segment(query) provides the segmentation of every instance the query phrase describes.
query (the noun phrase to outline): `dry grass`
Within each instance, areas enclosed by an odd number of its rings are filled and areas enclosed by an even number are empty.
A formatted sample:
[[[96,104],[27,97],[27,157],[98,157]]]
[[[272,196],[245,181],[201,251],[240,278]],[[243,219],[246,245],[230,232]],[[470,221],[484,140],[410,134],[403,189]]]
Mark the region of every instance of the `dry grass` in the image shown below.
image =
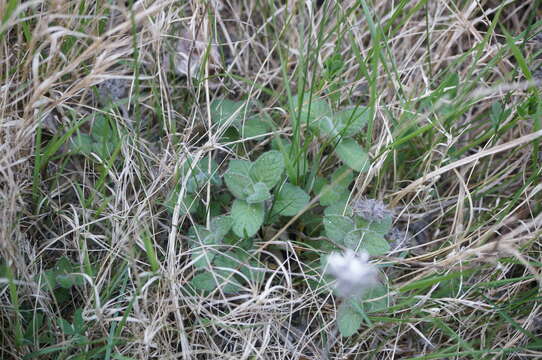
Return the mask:
[[[542,135],[539,66],[541,15],[540,1],[371,1],[367,8],[376,27],[371,27],[360,1],[324,1],[322,6],[301,1],[135,1],[133,8],[101,2],[39,0],[21,3],[0,25],[0,264],[7,265],[0,275],[0,358],[212,359],[443,358],[523,359],[540,357],[540,235],[542,226],[539,139]],[[394,306],[372,318],[373,327],[365,326],[351,338],[340,338],[335,325],[335,300],[330,292],[310,286],[320,275],[306,266],[311,241],[293,231],[278,232],[273,226],[259,234],[252,256],[259,259],[263,279],[250,281],[240,293],[231,296],[220,289],[205,297],[186,290],[196,271],[185,233],[195,219],[180,212],[180,201],[168,212],[162,203],[179,180],[180,169],[186,161],[211,155],[221,164],[234,157],[251,158],[269,145],[274,133],[256,139],[222,141],[226,127],[212,125],[208,109],[214,98],[253,99],[281,125],[274,132],[294,137],[286,94],[311,88],[334,104],[363,103],[374,109],[374,120],[362,137],[374,160],[370,171],[357,177],[351,197],[366,195],[382,198],[397,209],[397,227],[418,226],[408,258],[382,257],[378,262],[394,265],[383,272],[389,281]],[[116,160],[108,162],[96,155],[70,155],[70,145],[77,131],[89,133],[96,114],[104,114],[117,124],[121,140]],[[71,288],[68,300],[60,302],[44,287],[40,276],[65,255],[85,274],[84,285]],[[82,309],[86,340],[81,343],[61,330],[58,319],[74,320],[75,309]],[[346,65],[338,78],[324,78],[325,61],[337,54]],[[490,120],[491,107],[499,101],[508,111],[497,125]],[[315,140],[307,144],[305,156],[315,159],[321,145]],[[322,174],[337,166],[325,153],[320,165]],[[31,334],[32,315],[40,313],[46,320]],[[146,240],[153,245],[158,263],[153,271]],[[209,185],[199,196],[209,208],[212,201]],[[18,1],[0,1],[0,15]],[[128,95],[121,100],[111,96],[111,87]],[[187,76],[199,62],[200,76]]]

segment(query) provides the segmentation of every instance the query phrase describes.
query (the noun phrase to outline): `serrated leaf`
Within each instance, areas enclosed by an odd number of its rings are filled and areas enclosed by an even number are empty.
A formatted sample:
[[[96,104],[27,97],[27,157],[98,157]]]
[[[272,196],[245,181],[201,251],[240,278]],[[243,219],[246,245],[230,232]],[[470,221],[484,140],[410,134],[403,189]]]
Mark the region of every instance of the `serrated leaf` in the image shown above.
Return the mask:
[[[194,195],[189,194],[185,194],[181,201],[180,206],[179,213],[181,216],[190,213],[195,213],[198,209],[200,202]],[[164,204],[168,211],[172,213],[174,211],[178,198],[180,190],[176,188],[170,195]]]
[[[301,125],[307,124],[307,122],[313,131],[317,131],[319,120],[325,116],[331,117],[332,113],[331,108],[326,101],[318,99],[314,96],[311,97],[309,93],[304,93],[301,106],[299,110],[299,95],[294,96],[292,107],[296,113],[299,111],[299,117],[295,114],[293,114],[292,119],[295,125],[299,121]]]
[[[92,137],[97,141],[101,142],[110,141],[113,136],[114,138],[113,130],[110,125],[109,120],[104,117],[100,115],[95,118],[92,128]]]
[[[251,194],[246,197],[245,201],[250,204],[260,203],[271,198],[271,194],[266,184],[262,182],[257,183],[250,186],[246,188],[246,194]]]
[[[343,136],[348,137],[357,135],[366,124],[370,113],[367,108],[363,106],[342,110],[334,115],[335,124],[336,122],[337,132]]]
[[[225,125],[223,124],[233,125],[239,122],[240,118],[241,120],[245,114],[245,110],[246,102],[237,101],[233,101],[228,99],[215,99],[210,105],[211,120],[214,124]]]
[[[68,289],[70,289],[74,284],[74,282],[70,274],[60,274],[56,276],[56,280],[57,284],[63,288]]]
[[[349,191],[345,188],[338,186],[334,186],[327,184],[322,187],[321,194],[319,199],[319,203],[323,206],[328,206],[336,203],[341,202],[347,199],[349,195]]]
[[[323,222],[327,237],[335,242],[339,243],[343,243],[346,236],[349,232],[353,231],[355,227],[353,221],[349,217],[338,215],[328,215],[330,216],[325,216]]]
[[[205,291],[210,292],[216,289],[217,285],[217,283],[211,272],[205,272],[199,274],[195,276],[190,281],[191,285],[196,289]]]
[[[66,335],[75,335],[75,331],[72,325],[66,320],[62,318],[58,318],[58,324],[62,332]]]
[[[194,224],[196,225],[191,226],[188,232],[188,237],[190,240],[188,245],[192,248],[205,244],[206,239],[212,238],[211,237],[212,233],[207,229],[203,226],[198,224]]]
[[[194,194],[210,182],[213,185],[220,186],[222,183],[221,179],[218,173],[218,165],[214,159],[209,159],[208,155],[196,163],[187,161],[183,164],[182,172],[186,177],[190,172],[190,176],[186,183],[186,192]]]
[[[225,215],[221,215],[223,216],[219,216],[212,219],[210,225],[211,232],[217,237],[224,237],[230,230],[232,226],[233,222],[231,216]]]
[[[325,216],[332,215],[337,215],[346,216],[350,217],[352,215],[352,211],[350,207],[347,206],[347,199],[345,199],[341,201],[338,201],[329,206],[324,209],[324,214]]]
[[[236,198],[241,199],[246,199],[247,195],[245,192],[246,187],[252,184],[253,182],[250,176],[250,170],[252,165],[249,161],[241,160],[230,160],[228,169],[224,176],[224,180],[228,189]]]
[[[357,311],[349,302],[350,301],[345,301],[339,305],[337,312],[337,324],[340,332],[343,337],[347,337],[352,335],[356,333],[359,329],[361,325],[362,321],[362,317]]]
[[[265,120],[258,116],[259,117],[253,117],[247,120],[242,124],[242,128],[240,131],[241,135],[245,138],[249,138],[258,136],[270,132],[270,126]]]
[[[370,162],[369,157],[366,151],[362,149],[360,145],[354,140],[350,138],[346,138],[341,140],[335,149],[335,151],[340,160],[353,169],[360,172],[367,172],[370,166]]]
[[[336,124],[331,116],[323,116],[313,125],[312,130],[317,132],[320,136],[333,137],[337,136],[339,134],[337,125]]]
[[[198,268],[199,269],[209,268],[210,267],[213,260],[216,255],[216,253],[209,251],[206,249],[201,248],[196,250],[195,250],[191,253],[191,257],[194,262],[194,267]]]
[[[262,154],[253,164],[250,170],[250,177],[256,182],[264,182],[271,190],[280,180],[285,166],[283,156],[279,151],[271,150]]]
[[[383,219],[379,221],[374,220],[370,221],[360,217],[356,217],[356,224],[358,228],[370,229],[370,230],[383,236],[389,233],[393,225],[393,216],[388,216]]]
[[[309,203],[310,199],[309,195],[302,189],[289,183],[285,183],[280,189],[277,195],[274,203],[273,208],[276,211],[281,215],[286,216],[293,216],[300,212],[305,206]]]
[[[360,305],[365,312],[365,313],[369,313],[380,312],[386,309],[388,306],[389,297],[386,296],[389,292],[386,286],[382,284],[379,284],[372,287],[364,292],[360,302]]]
[[[73,152],[85,155],[89,155],[92,152],[93,148],[93,141],[91,137],[89,135],[85,134],[78,133],[78,134],[73,137],[72,136],[70,147]]]
[[[366,251],[369,255],[374,256],[378,256],[387,254],[390,250],[390,246],[387,240],[381,235],[370,230],[358,229],[349,232],[344,238],[342,244],[347,247],[353,250],[358,251],[362,250]]]
[[[249,204],[245,201],[237,199],[233,203],[231,214],[233,221],[233,232],[238,236],[242,238],[251,237],[258,231],[263,223],[265,213],[264,204],[261,203],[257,204]]]
[[[232,272],[223,270],[213,270],[212,272],[210,271],[199,274],[192,278],[190,282],[193,287],[198,290],[201,290],[205,292],[212,292],[220,286],[222,291],[227,294],[233,293],[237,292],[241,290],[241,285]]]

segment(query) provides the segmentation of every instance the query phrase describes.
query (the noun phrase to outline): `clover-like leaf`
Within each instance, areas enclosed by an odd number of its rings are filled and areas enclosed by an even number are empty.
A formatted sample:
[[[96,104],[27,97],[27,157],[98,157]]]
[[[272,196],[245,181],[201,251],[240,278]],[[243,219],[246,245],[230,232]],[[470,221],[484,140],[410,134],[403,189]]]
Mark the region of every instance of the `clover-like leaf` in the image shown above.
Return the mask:
[[[360,145],[354,140],[350,138],[343,138],[339,143],[335,149],[335,151],[340,160],[353,169],[360,172],[367,172],[370,166],[370,162],[369,157],[366,151],[362,149]]]
[[[231,215],[233,220],[233,231],[238,237],[244,238],[253,236],[260,228],[263,223],[265,212],[264,203],[250,204],[245,201],[238,199],[236,199],[233,203],[231,211]]]
[[[345,109],[335,114],[334,117],[337,132],[346,137],[354,136],[360,132],[367,122],[370,113],[366,107],[362,106],[360,106],[353,108]]]
[[[345,188],[340,186],[332,186],[331,184],[327,184],[322,187],[320,192],[320,196],[319,201],[322,206],[328,206],[334,204],[338,202],[342,202],[347,199],[349,195],[349,191]]]
[[[257,116],[246,120],[242,125],[242,127],[240,131],[241,135],[245,138],[249,138],[254,137],[265,134],[269,132],[271,127],[268,122],[263,119],[259,116]]]
[[[92,128],[92,137],[97,141],[110,141],[115,135],[111,126],[108,119],[101,115],[100,115],[95,118]]]
[[[72,137],[70,146],[71,150],[77,153],[85,155],[89,155],[92,152],[93,148],[93,141],[92,137],[86,134],[78,133],[78,134],[73,137]]]
[[[218,174],[218,165],[214,159],[211,159],[207,156],[196,162],[192,161],[186,161],[183,165],[182,171],[184,175],[190,174],[186,187],[188,193],[196,193],[209,182],[214,185],[220,186],[222,183],[220,176]]]
[[[337,310],[337,324],[340,332],[343,337],[347,337],[352,335],[356,333],[359,329],[362,321],[362,317],[349,301],[345,301],[340,304]]]
[[[231,216],[223,215],[213,218],[210,223],[211,233],[215,234],[216,237],[220,238],[226,236],[226,235],[230,230],[233,224],[233,220],[232,220]]]
[[[246,188],[246,193],[249,194],[246,198],[245,201],[250,204],[260,203],[271,198],[271,194],[266,184],[262,182],[257,183],[250,186]]]
[[[364,229],[355,229],[357,230],[350,231],[344,238],[342,243],[347,247],[353,250],[358,251],[362,250],[366,251],[369,255],[374,256],[378,256],[387,254],[390,250],[390,246],[388,242],[383,235],[374,232],[370,230]]]
[[[200,201],[193,195],[189,194],[185,194],[181,200],[180,205],[180,215],[184,215],[188,213],[195,213],[198,209],[200,205]],[[175,207],[178,200],[180,190],[178,188],[173,190],[167,199],[164,203],[164,205],[168,211],[173,212]]]
[[[246,108],[247,103],[240,101],[234,101],[227,99],[215,99],[210,105],[211,121],[215,124],[225,125],[223,124],[233,125],[239,122],[239,120],[243,118]]]
[[[190,283],[195,289],[200,290],[207,293],[212,292],[220,286],[222,287],[222,290],[225,294],[238,292],[240,290],[241,286],[235,277],[234,274],[228,271],[220,270],[214,270],[201,273],[195,276],[191,279]]]
[[[230,160],[228,169],[224,176],[224,180],[228,189],[236,198],[241,199],[246,199],[247,195],[245,191],[246,187],[253,184],[250,174],[250,170],[252,165],[249,161],[243,160]]]
[[[374,232],[383,236],[389,233],[393,225],[393,217],[391,216],[387,216],[380,220],[374,220],[370,221],[360,217],[356,217],[355,221],[358,228],[368,229]]]
[[[361,307],[366,313],[370,313],[379,312],[385,310],[388,306],[389,298],[388,294],[389,292],[387,287],[383,284],[380,283],[366,290],[363,294],[359,302]]]
[[[310,199],[309,195],[302,189],[289,183],[285,183],[280,189],[276,197],[273,207],[280,215],[287,216],[294,216],[304,208],[309,203]]]
[[[342,244],[347,234],[354,230],[355,228],[354,222],[349,217],[340,215],[329,215],[324,217],[323,221],[325,230],[326,232],[326,236],[335,242]]]
[[[295,124],[300,125],[309,124],[309,125],[313,131],[318,131],[319,127],[319,121],[324,117],[331,117],[332,113],[331,108],[327,102],[310,95],[309,93],[304,93],[300,110],[299,107],[299,95],[294,97],[292,106],[296,113],[292,117]],[[297,111],[299,111],[299,116],[297,116]]]
[[[250,170],[250,177],[256,182],[264,182],[271,190],[280,180],[285,166],[283,156],[279,151],[271,150],[262,154],[253,164]]]

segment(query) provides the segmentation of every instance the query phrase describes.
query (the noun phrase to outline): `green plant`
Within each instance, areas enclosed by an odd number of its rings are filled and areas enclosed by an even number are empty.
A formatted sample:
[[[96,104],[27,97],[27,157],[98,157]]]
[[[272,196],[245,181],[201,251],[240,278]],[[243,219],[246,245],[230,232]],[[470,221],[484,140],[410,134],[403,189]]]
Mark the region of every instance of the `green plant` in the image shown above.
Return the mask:
[[[384,236],[392,229],[392,214],[378,201],[375,211],[362,211],[364,206],[374,207],[370,200],[360,200],[349,207],[348,200],[351,186],[354,180],[354,172],[367,171],[370,163],[368,156],[355,139],[367,122],[367,109],[360,107],[333,112],[327,102],[318,99],[308,104],[309,96],[305,96],[299,112],[292,115],[298,126],[306,124],[314,136],[336,143],[335,154],[345,163],[329,176],[329,181],[322,175],[314,175],[315,185],[302,187],[302,179],[309,180],[310,159],[303,158],[295,173],[286,170],[298,160],[293,157],[292,145],[286,138],[276,137],[273,142],[272,149],[261,153],[254,161],[233,159],[229,161],[226,169],[221,171],[217,163],[207,157],[197,161],[186,161],[182,168],[180,179],[165,205],[171,210],[178,200],[181,188],[185,189],[181,203],[182,214],[191,213],[197,215],[202,203],[198,198],[205,186],[211,186],[212,194],[231,194],[217,208],[224,209],[222,213],[211,218],[207,226],[195,224],[190,228],[188,235],[193,264],[197,270],[190,283],[194,290],[209,293],[219,290],[224,293],[236,293],[252,283],[261,281],[266,267],[252,254],[254,241],[262,227],[273,227],[282,226],[301,213],[306,213],[298,221],[297,228],[316,227],[328,240],[319,247],[323,249],[321,275],[325,272],[326,254],[343,249],[359,253],[366,253],[373,256],[386,254],[391,248]],[[264,127],[254,113],[252,103],[219,99],[211,103],[211,118],[214,124],[235,129],[236,133],[255,137],[264,131],[271,122]],[[363,296],[350,297],[343,302],[339,310],[339,328],[344,336],[352,335],[362,324],[356,320],[363,314],[383,310],[387,303],[386,299],[373,302],[368,300],[387,294],[386,285],[376,283],[360,292]],[[311,193],[319,198],[319,206],[310,204]],[[318,286],[330,286],[331,279],[327,276]],[[301,256],[309,260],[318,254],[310,252]]]

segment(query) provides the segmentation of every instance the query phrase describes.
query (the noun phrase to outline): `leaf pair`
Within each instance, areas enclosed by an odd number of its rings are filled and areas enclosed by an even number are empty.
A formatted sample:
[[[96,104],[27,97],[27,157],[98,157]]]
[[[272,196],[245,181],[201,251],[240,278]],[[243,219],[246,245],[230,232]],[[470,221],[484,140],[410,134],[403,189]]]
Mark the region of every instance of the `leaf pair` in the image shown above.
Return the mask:
[[[370,255],[374,256],[383,255],[390,251],[390,245],[384,236],[388,233],[392,226],[392,217],[387,217],[379,221],[368,221],[357,216],[353,217],[347,216],[352,214],[351,210],[342,205],[346,211],[345,216],[340,206],[336,207],[328,207],[325,211],[325,216],[323,220],[326,236],[337,244],[356,251],[365,251]]]
[[[333,139],[340,139],[335,149],[336,154],[338,158],[351,168],[360,172],[367,172],[370,166],[370,161],[367,153],[353,138],[361,131],[368,121],[369,112],[366,107],[361,106],[345,109],[335,113],[334,114],[330,106],[326,101],[318,99],[312,99],[310,94],[304,94],[302,98],[295,97],[291,108],[299,110],[293,115],[294,123],[294,127],[307,124],[310,130],[314,133],[322,137]]]
[[[215,124],[226,127],[234,127],[240,133],[242,137],[247,138],[253,137],[264,134],[270,131],[271,127],[269,118],[264,115],[252,115],[252,103],[245,101],[234,101],[227,99],[215,99],[210,105],[210,109],[211,121]]]
[[[261,155],[254,163],[244,160],[231,160],[227,171],[224,176],[225,183],[232,194],[237,198],[234,202],[231,211],[233,222],[233,230],[236,235],[246,238],[254,235],[262,225],[265,217],[265,207],[264,202],[272,197],[271,192],[281,179],[285,166],[283,155],[279,151],[271,150]],[[286,182],[276,193],[273,208],[273,215],[293,216],[306,206],[309,201],[309,196],[303,189]]]
[[[337,325],[342,336],[347,337],[356,333],[360,327],[364,318],[367,320],[366,314],[381,311],[388,307],[389,297],[387,296],[388,290],[386,286],[380,284],[363,293],[361,296],[350,299],[345,299],[343,303],[340,304],[337,310]]]
[[[172,212],[176,205],[180,191],[185,181],[186,191],[180,205],[180,214],[195,213],[200,207],[201,203],[198,199],[198,194],[209,182],[213,185],[219,186],[223,184],[218,172],[218,164],[207,156],[198,161],[186,160],[180,171],[181,175],[180,180],[168,197],[164,204],[168,210]]]
[[[102,115],[97,115],[94,121],[90,135],[79,133],[72,138],[71,146],[71,150],[82,155],[90,155],[91,153],[95,153],[103,160],[108,160],[112,155],[114,151],[119,145],[120,139],[116,127],[107,118]]]

